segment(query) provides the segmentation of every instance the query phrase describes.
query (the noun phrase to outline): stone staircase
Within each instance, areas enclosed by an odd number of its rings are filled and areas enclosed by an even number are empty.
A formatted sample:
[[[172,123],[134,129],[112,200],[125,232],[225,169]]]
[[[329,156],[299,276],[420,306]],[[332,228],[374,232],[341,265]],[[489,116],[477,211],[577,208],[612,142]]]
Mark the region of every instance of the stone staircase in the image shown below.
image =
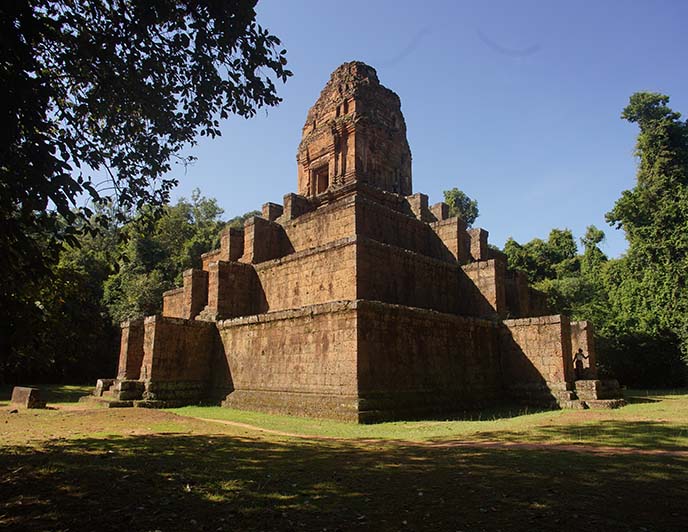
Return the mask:
[[[145,383],[140,381],[131,380],[109,379],[98,379],[93,394],[79,398],[79,402],[87,402],[99,404],[108,408],[122,408],[139,406],[135,403],[142,402],[145,389]]]
[[[564,394],[558,394],[557,401],[560,408],[583,409],[612,409],[619,408],[627,404],[623,397],[623,392],[620,387],[618,381],[613,380],[581,379],[574,381],[574,390],[568,391]]]
[[[81,397],[78,402],[87,402],[110,408],[124,408],[128,407],[151,408],[172,408],[197,403],[199,398],[203,395],[204,385],[193,382],[156,382],[122,379],[98,379],[95,389],[91,395]]]

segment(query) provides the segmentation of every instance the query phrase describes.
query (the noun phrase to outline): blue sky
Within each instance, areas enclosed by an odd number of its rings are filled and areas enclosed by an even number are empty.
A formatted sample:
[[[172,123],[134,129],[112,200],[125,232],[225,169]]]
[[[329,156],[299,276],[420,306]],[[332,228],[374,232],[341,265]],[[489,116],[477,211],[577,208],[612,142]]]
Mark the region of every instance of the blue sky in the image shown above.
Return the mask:
[[[603,249],[612,257],[622,254],[626,246],[623,233],[608,226],[603,219],[623,190],[634,186],[636,165],[633,153],[637,127],[618,118],[633,92],[645,90],[669,94],[673,110],[688,112],[688,72],[686,68],[688,1],[455,1],[263,0],[258,5],[259,23],[281,38],[294,76],[278,89],[284,100],[280,107],[260,111],[254,119],[229,118],[223,125],[223,137],[201,140],[191,153],[199,159],[182,177],[173,197],[189,196],[195,187],[219,201],[227,219],[271,201],[281,203],[283,195],[296,189],[296,151],[307,112],[334,69],[344,61],[361,60],[376,68],[381,82],[400,96],[413,158],[413,191],[427,193],[431,203],[442,200],[442,191],[456,186],[478,201],[481,214],[474,225],[488,229],[491,242],[501,247],[510,235],[522,243],[536,237],[546,238],[551,228],[570,228],[578,238],[593,223],[608,235]]]

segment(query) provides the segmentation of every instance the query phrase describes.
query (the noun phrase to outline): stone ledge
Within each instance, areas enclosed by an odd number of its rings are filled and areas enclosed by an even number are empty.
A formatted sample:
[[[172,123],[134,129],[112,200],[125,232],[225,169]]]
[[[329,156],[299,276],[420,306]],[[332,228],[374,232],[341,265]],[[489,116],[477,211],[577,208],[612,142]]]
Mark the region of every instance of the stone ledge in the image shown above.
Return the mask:
[[[134,327],[143,325],[144,319],[145,318],[142,317],[138,318],[127,320],[120,322],[120,327],[123,328]]]
[[[86,396],[79,397],[79,403],[89,403],[106,408],[128,408],[133,407],[133,401],[129,400],[120,400],[110,399],[103,397],[98,397],[91,395]]]
[[[254,264],[242,263],[255,268],[256,272],[267,269],[306,257],[317,254],[321,254],[330,250],[345,247],[354,244],[357,240],[355,235],[333,241],[323,245],[293,253],[274,259],[269,260]]]
[[[356,242],[363,246],[377,247],[389,250],[398,256],[402,256],[407,260],[412,260],[438,267],[444,268],[453,272],[458,272],[460,267],[456,261],[451,262],[424,255],[415,251],[384,243],[369,237],[361,236],[356,236]]]
[[[220,249],[215,249],[201,254],[201,259],[206,259],[204,258],[212,257],[216,255],[220,255],[222,250]]]
[[[144,399],[144,400],[133,401],[133,407],[138,408],[158,409],[171,408],[176,408],[188,405],[192,403],[190,401],[176,400],[156,400]]]
[[[604,400],[600,399],[601,400],[588,400],[582,401],[591,409],[615,409],[623,407],[628,403],[623,399],[608,399]]]
[[[184,288],[185,287],[181,286],[178,288],[173,288],[170,290],[166,290],[162,293],[162,297],[166,297],[175,296],[178,294],[183,294],[184,292]]]
[[[293,309],[281,310],[260,314],[245,316],[218,321],[217,326],[220,330],[224,328],[243,325],[276,321],[335,312],[346,312],[357,308],[357,300],[341,300],[336,301],[312,305]]]
[[[550,324],[561,323],[564,318],[560,313],[556,315],[551,315],[547,316],[535,317],[512,319],[504,320],[503,322],[507,327],[516,326],[541,325]]]
[[[222,401],[222,406],[236,409],[268,412],[280,414],[335,419],[354,422],[358,420],[357,396],[353,394],[332,394],[322,393],[292,392],[277,390],[235,390]]]
[[[307,198],[312,209],[298,216],[288,220],[283,220],[284,214],[274,221],[286,228],[291,226],[295,226],[309,221],[316,216],[348,207],[354,202],[355,190],[347,190],[341,191],[337,189],[338,194],[336,198],[318,202],[317,198]]]
[[[471,262],[467,264],[462,265],[461,268],[465,271],[472,271],[490,268],[494,267],[497,261],[496,259],[486,259],[488,260],[483,260]]]
[[[217,324],[218,329],[251,324],[269,322],[329,313],[344,312],[354,310],[370,310],[378,312],[382,315],[389,311],[412,313],[416,315],[421,315],[427,319],[444,321],[448,320],[458,323],[470,323],[482,327],[499,328],[500,324],[492,320],[482,318],[445,313],[435,310],[369,300],[359,299],[355,300],[340,300],[291,309],[281,310],[266,313],[227,319],[216,322],[207,322],[212,325]]]
[[[160,322],[166,322],[170,324],[193,327],[210,327],[214,326],[214,322],[210,322],[192,319],[178,318],[159,315],[155,315],[151,316],[148,316],[143,319],[145,325],[146,324]]]
[[[378,312],[382,315],[391,310],[402,312],[412,313],[416,315],[421,315],[425,318],[440,321],[452,321],[455,323],[472,323],[478,326],[493,328],[499,328],[500,324],[492,320],[476,317],[460,315],[442,312],[431,309],[401,305],[370,300],[356,300],[354,309],[371,310]]]

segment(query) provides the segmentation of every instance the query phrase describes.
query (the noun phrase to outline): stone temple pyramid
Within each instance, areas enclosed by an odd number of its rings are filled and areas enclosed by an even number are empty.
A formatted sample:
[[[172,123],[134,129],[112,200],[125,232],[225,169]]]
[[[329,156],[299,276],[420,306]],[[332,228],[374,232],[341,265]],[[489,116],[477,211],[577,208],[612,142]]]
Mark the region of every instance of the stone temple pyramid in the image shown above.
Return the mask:
[[[529,287],[523,274],[508,269],[503,254],[488,247],[486,230],[468,229],[462,218],[450,217],[447,204],[428,205],[427,195],[412,192],[411,155],[398,95],[380,84],[375,69],[360,62],[349,62],[336,69],[307,116],[297,154],[297,193],[286,194],[282,205],[268,203],[240,229],[226,228],[221,234],[221,248],[201,256],[202,268],[185,271],[183,287],[164,293],[162,314],[123,323],[117,379],[100,379],[91,400],[105,401],[111,406],[161,407],[210,401],[237,408],[366,422],[444,414],[510,400],[538,405],[574,407],[619,406],[618,382],[596,380],[592,328],[589,322],[570,322],[566,316],[550,315],[542,294]],[[589,356],[588,367],[575,374],[572,359],[579,347]]]

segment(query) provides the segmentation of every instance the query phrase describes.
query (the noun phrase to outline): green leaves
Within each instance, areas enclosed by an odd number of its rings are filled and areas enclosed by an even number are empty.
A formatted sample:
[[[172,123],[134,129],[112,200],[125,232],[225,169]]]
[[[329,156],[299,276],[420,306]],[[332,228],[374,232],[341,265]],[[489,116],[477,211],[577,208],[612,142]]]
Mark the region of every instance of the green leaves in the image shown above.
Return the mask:
[[[7,105],[0,172],[0,267],[21,277],[26,264],[42,260],[28,240],[38,226],[53,233],[53,241],[58,248],[67,233],[38,220],[41,211],[54,210],[76,228],[86,229],[90,218],[86,213],[74,213],[74,207],[87,196],[94,202],[110,202],[126,217],[145,205],[163,206],[176,182],[170,162],[195,143],[197,135],[219,136],[221,118],[234,114],[251,118],[257,108],[279,104],[273,79],[285,81],[290,75],[279,39],[256,24],[255,2],[216,2],[208,0],[171,2],[164,0],[111,2],[104,0],[32,0],[28,2],[4,2],[0,4],[0,32],[3,36],[3,64],[0,69],[2,100]],[[22,260],[7,252],[16,247]]]
[[[525,244],[521,245],[511,238],[505,243],[504,251],[507,256],[507,261],[509,268],[525,272],[528,276],[529,282],[533,283],[547,279],[563,278],[575,274],[580,270],[580,262],[577,256],[577,247],[572,232],[568,230],[553,229],[550,233],[547,242],[536,238]]]
[[[196,189],[190,201],[182,198],[173,206],[166,206],[162,216],[154,220],[146,220],[144,215],[123,228],[127,235],[126,243],[122,244],[122,258],[119,270],[105,281],[104,301],[115,324],[128,319],[161,312],[162,292],[182,284],[182,271],[194,267],[200,267],[200,255],[216,247],[220,231],[224,224],[219,220],[223,213],[216,200],[203,197]]]
[[[0,288],[0,372],[7,354],[15,349],[10,331],[18,326],[19,316],[32,312],[34,285],[51,272],[64,245],[77,247],[80,242],[106,228],[112,220],[120,224],[143,213],[151,219],[160,214],[177,182],[171,161],[186,160],[185,153],[202,133],[213,137],[220,134],[220,120],[234,114],[251,118],[258,108],[280,103],[274,80],[286,81],[290,75],[280,40],[256,24],[255,1],[219,2],[212,0],[120,0],[29,0],[22,2],[0,2],[0,31],[3,53],[0,69],[0,115],[3,125],[0,147],[0,270],[4,275]],[[87,208],[108,205],[112,208],[93,218]]]
[[[576,318],[593,320],[598,331],[601,349],[600,358],[606,370],[611,370],[625,383],[631,385],[673,386],[687,382],[686,362],[688,355],[688,200],[688,125],[668,105],[669,97],[654,93],[635,93],[621,117],[640,126],[636,148],[638,167],[636,187],[623,192],[606,219],[610,224],[625,231],[629,244],[626,256],[609,261],[598,247],[605,233],[590,225],[581,241],[584,247],[583,255],[572,257],[573,240],[569,233],[553,230],[547,243],[536,239],[522,246],[510,239],[504,249],[511,267],[525,271],[538,288],[544,291],[555,308]],[[572,267],[575,261],[580,265],[579,271]]]
[[[462,191],[457,188],[444,191],[444,201],[448,204],[450,216],[457,216],[464,220],[469,228],[472,225],[479,215],[478,202],[472,199]]]
[[[681,115],[668,107],[669,97],[661,94],[641,92],[631,96],[629,104],[622,113],[622,118],[639,125],[640,129],[636,145],[638,161],[637,183],[633,189],[625,191],[607,216],[609,222],[624,229],[629,243],[627,255],[623,260],[625,264],[624,280],[612,286],[620,310],[639,332],[653,334],[669,331],[681,337],[684,353],[688,356],[688,338],[684,325],[688,320],[688,181],[688,124],[680,119]]]

